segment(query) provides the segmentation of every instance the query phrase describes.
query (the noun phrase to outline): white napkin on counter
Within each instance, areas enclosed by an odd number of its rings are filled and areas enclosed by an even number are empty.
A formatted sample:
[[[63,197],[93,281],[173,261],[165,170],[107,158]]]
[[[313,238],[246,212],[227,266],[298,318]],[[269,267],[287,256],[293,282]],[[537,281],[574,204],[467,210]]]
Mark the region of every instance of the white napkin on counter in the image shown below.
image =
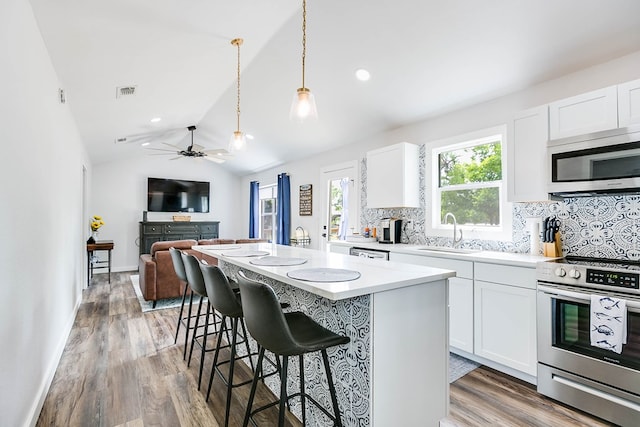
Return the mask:
[[[597,347],[609,350],[621,354],[623,345],[627,343],[627,324],[626,301],[621,299],[608,296],[596,295],[591,295],[590,318],[590,341],[591,345]]]

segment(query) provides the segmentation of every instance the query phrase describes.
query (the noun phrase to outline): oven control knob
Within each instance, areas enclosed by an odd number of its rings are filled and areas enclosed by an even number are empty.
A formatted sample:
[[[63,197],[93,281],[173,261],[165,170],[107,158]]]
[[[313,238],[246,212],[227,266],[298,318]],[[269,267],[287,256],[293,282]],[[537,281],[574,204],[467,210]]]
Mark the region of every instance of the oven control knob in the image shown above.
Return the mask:
[[[555,275],[559,277],[564,277],[566,275],[566,271],[561,267],[557,267],[555,271]]]
[[[580,278],[581,274],[579,270],[575,269],[573,269],[569,271],[569,277],[576,279]]]

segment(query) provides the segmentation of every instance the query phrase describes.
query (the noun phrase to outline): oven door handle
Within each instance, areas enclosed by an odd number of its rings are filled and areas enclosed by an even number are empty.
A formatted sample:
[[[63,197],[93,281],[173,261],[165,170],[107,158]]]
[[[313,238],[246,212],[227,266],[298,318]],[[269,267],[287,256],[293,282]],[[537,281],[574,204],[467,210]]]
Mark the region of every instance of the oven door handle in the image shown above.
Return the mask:
[[[580,302],[585,302],[590,303],[590,293],[584,292],[577,292],[538,284],[537,289],[545,293]],[[626,307],[634,311],[640,312],[640,299],[629,296],[622,296],[618,294],[602,293],[604,295],[611,295],[617,298],[624,299],[626,303]]]

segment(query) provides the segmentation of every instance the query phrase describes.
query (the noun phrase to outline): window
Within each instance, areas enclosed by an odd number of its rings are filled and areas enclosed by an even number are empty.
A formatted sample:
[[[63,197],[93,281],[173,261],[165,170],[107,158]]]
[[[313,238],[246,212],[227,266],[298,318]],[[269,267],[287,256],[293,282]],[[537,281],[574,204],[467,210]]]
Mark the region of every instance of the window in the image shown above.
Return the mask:
[[[268,185],[260,188],[259,192],[260,204],[260,222],[259,226],[260,234],[260,238],[269,240],[270,241],[274,241],[276,233],[276,207],[277,185]]]
[[[432,193],[431,226],[433,234],[448,236],[453,224],[445,224],[445,214],[451,212],[455,217],[459,227],[465,231],[464,238],[477,238],[511,240],[511,219],[510,204],[506,203],[504,162],[503,149],[505,138],[504,126],[454,138],[436,144],[432,151]]]

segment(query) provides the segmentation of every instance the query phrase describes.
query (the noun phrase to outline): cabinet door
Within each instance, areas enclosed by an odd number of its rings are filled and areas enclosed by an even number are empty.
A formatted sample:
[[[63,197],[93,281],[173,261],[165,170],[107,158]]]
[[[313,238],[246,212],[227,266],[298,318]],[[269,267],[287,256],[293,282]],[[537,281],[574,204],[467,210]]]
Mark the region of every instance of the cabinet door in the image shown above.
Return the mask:
[[[625,127],[636,124],[640,124],[640,79],[619,85],[618,86],[618,102],[619,124],[620,127]]]
[[[607,88],[601,89],[558,101],[549,104],[550,140],[588,134],[594,132],[618,128],[617,103],[617,86],[612,86]]]
[[[474,284],[474,353],[480,356],[531,375],[535,376],[537,367],[536,346],[536,290],[528,289],[476,280]]]
[[[367,208],[419,207],[419,178],[418,169],[419,147],[413,144],[402,143],[367,152]]]
[[[336,253],[344,254],[348,255],[351,247],[349,246],[334,244],[329,244],[329,252]]]
[[[548,169],[546,155],[546,149],[548,138],[549,121],[548,116],[548,106],[546,105],[518,113],[509,124],[507,143],[507,198],[509,202],[539,201],[549,199],[546,186],[548,179]]]
[[[473,337],[474,333],[473,322],[473,301],[474,297],[473,290],[473,280],[456,277],[449,279],[449,318],[450,322],[449,329],[449,334],[450,346],[460,349],[469,353],[473,353]]]

